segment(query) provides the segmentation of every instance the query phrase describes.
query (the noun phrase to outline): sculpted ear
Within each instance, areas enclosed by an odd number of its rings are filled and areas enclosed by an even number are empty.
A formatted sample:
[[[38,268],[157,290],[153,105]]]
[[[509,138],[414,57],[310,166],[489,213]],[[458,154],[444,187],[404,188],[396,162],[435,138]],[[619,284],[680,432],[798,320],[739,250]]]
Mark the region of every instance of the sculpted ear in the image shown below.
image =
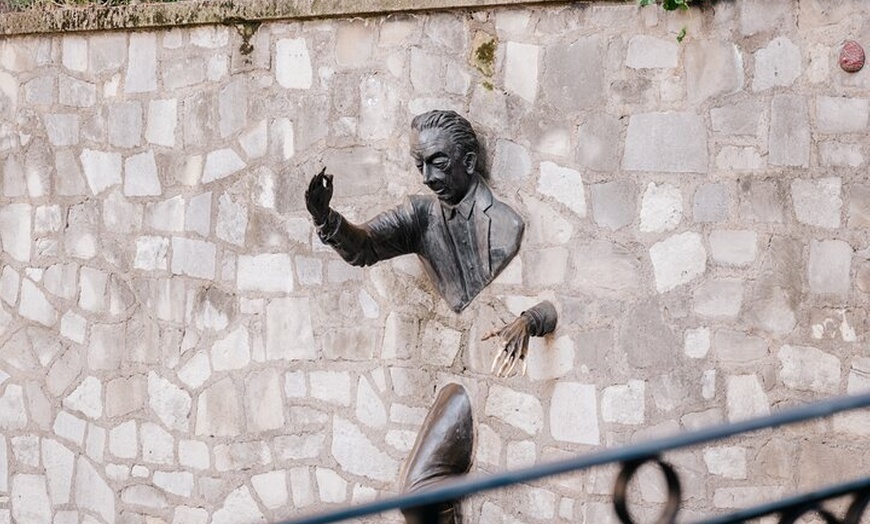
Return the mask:
[[[476,152],[467,152],[463,159],[463,164],[468,175],[473,174],[476,166],[477,156]]]

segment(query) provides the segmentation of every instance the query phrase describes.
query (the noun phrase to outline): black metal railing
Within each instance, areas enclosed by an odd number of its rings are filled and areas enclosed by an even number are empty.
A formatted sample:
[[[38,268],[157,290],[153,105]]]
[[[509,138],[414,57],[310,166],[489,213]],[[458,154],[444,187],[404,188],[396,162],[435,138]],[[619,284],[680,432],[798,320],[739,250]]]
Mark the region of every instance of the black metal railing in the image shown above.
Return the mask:
[[[284,521],[280,524],[325,524],[400,509],[433,507],[439,503],[466,498],[474,494],[548,477],[610,464],[622,464],[614,488],[613,499],[615,512],[624,524],[634,524],[628,508],[627,487],[632,477],[641,465],[648,463],[656,464],[663,472],[667,485],[667,500],[656,524],[674,523],[681,506],[681,489],[679,477],[673,467],[661,458],[664,452],[698,445],[750,432],[826,417],[844,411],[870,407],[870,393],[844,397],[780,411],[767,416],[726,424],[624,447],[607,449],[556,462],[540,464],[527,468],[490,475],[468,475],[443,484],[431,490],[404,494],[350,507]],[[870,503],[870,474],[862,478],[775,501],[700,521],[699,524],[722,524],[737,523],[769,515],[779,515],[781,524],[792,524],[805,515],[815,514],[827,524],[858,524]],[[841,519],[823,507],[822,502],[850,495],[854,498]]]

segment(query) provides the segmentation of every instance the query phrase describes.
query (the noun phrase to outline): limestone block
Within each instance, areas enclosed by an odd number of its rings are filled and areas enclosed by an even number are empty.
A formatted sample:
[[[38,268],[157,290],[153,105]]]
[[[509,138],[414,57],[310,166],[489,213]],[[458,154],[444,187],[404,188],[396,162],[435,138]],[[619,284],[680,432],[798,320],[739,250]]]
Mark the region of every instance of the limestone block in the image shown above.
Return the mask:
[[[568,335],[562,335],[546,347],[530,348],[528,360],[528,375],[530,380],[550,380],[564,376],[573,371],[576,352],[574,343]]]
[[[561,244],[569,243],[574,231],[574,225],[551,206],[532,197],[525,197],[524,202],[528,218],[524,235],[524,242],[529,246]],[[522,261],[521,256],[514,259]]]
[[[78,350],[73,348],[69,348],[58,357],[51,365],[45,378],[45,383],[48,391],[52,396],[59,397],[79,374],[82,368],[81,356]]]
[[[225,335],[214,343],[211,350],[211,360],[214,371],[241,369],[245,367],[249,364],[251,359],[250,336],[248,329],[244,326],[240,326]]]
[[[215,383],[206,389],[199,395],[195,429],[195,435],[218,436],[236,436],[242,433],[243,420],[240,411],[241,406],[232,380],[227,377]]]
[[[303,507],[311,504],[315,502],[313,491],[310,468],[308,467],[297,467],[290,470],[290,476],[291,490],[294,507]]]
[[[553,247],[524,252],[525,283],[533,288],[537,289],[550,286],[557,286],[565,282],[568,270],[569,250],[563,247]]]
[[[870,358],[862,357],[854,359],[851,365],[848,378],[847,389],[847,394],[858,394],[867,392],[870,388]]]
[[[157,54],[156,37],[154,33],[143,32],[131,34],[129,38],[128,59],[128,64],[124,81],[125,93],[138,93],[154,91],[157,86]]]
[[[445,74],[445,68],[444,61],[440,55],[428,52],[418,47],[413,47],[410,53],[410,79],[414,92],[425,93],[431,93],[440,91],[444,82]]]
[[[264,466],[269,465],[272,461],[271,452],[266,442],[258,441],[250,442],[237,442],[229,444],[219,444],[214,447],[215,463],[215,467],[219,472],[249,470],[259,466]]]
[[[716,352],[717,359],[723,362],[730,363],[747,363],[763,359],[768,356],[769,349],[769,345],[763,338],[747,334],[740,331],[725,329],[720,329],[716,331],[713,344]]]
[[[540,175],[537,188],[539,193],[549,196],[569,208],[580,218],[585,218],[587,210],[583,182],[579,171],[563,167],[549,161],[540,163]]]
[[[679,46],[676,42],[669,40],[665,40],[645,35],[635,35],[629,40],[627,53],[626,64],[629,68],[640,69],[673,68],[677,67],[679,56]]]
[[[807,167],[809,163],[809,154],[811,147],[811,140],[808,113],[804,98],[799,95],[789,94],[780,94],[774,96],[771,106],[771,118],[768,147],[769,151],[768,161],[771,165],[784,166]]]
[[[739,91],[744,86],[743,60],[738,47],[730,42],[705,40],[690,43],[686,48],[684,60],[685,64],[687,84],[686,90],[690,102],[697,103]]]
[[[556,495],[550,491],[532,486],[523,486],[524,489],[518,491],[513,502],[516,506],[516,514],[529,520],[539,520],[552,519],[555,517],[556,505]],[[500,520],[496,522],[507,522],[507,520]]]
[[[24,403],[23,387],[15,384],[11,384],[6,387],[2,396],[0,396],[0,428],[8,431],[22,429],[26,426],[28,419]]]
[[[140,269],[148,271],[159,270],[165,270],[168,268],[167,261],[169,246],[169,239],[164,237],[146,236],[136,238],[136,253],[133,264],[136,269]]]
[[[94,195],[98,195],[109,187],[122,182],[122,170],[121,155],[117,153],[100,151],[87,149],[83,149],[80,158],[81,164],[89,187]]]
[[[248,117],[247,102],[249,98],[247,86],[243,79],[239,79],[231,82],[223,87],[219,92],[218,99],[219,128],[221,137],[225,139],[235,134],[241,130],[246,126]]]
[[[704,282],[695,289],[693,295],[693,310],[697,315],[707,317],[717,317],[734,318],[739,314],[743,301],[744,289],[742,280],[734,278],[718,278]]]
[[[203,83],[206,78],[206,65],[203,59],[199,57],[184,56],[174,60],[167,60],[167,64],[163,66],[163,84],[166,89],[171,90],[177,90],[186,87],[197,85]]]
[[[636,213],[637,188],[630,180],[617,180],[593,185],[591,190],[593,217],[596,224],[602,227],[606,227],[614,231],[633,223]]]
[[[56,88],[57,82],[56,78],[44,77],[37,77],[24,84],[25,101],[29,104],[36,106],[48,106],[54,104],[56,97]]]
[[[121,501],[126,504],[155,509],[163,509],[168,506],[168,502],[164,494],[153,487],[143,484],[135,484],[125,488],[121,493]],[[147,478],[150,473],[144,466],[136,466],[134,469],[134,476],[136,476],[135,468],[138,467],[145,469],[139,477]]]
[[[784,35],[774,39],[765,47],[758,50],[754,55],[755,69],[753,81],[753,91],[760,91],[779,86],[790,87],[801,74],[801,55],[800,48]]]
[[[68,409],[79,412],[92,419],[98,419],[103,415],[102,392],[102,384],[99,379],[93,376],[87,376],[79,385],[75,390],[63,400],[63,406]]]
[[[266,431],[283,427],[285,422],[281,392],[281,383],[277,369],[266,369],[252,374],[245,379],[245,410],[247,422],[247,429],[249,433]]]
[[[268,360],[308,360],[316,358],[317,354],[312,328],[309,302],[306,297],[286,297],[271,300],[266,307],[266,356]]]
[[[83,81],[61,74],[58,78],[58,83],[59,101],[61,105],[78,108],[88,108],[93,106],[96,101],[96,86],[92,83]]]
[[[532,395],[512,390],[503,386],[493,385],[490,390],[486,402],[485,415],[497,418],[504,422],[520,429],[530,435],[534,435],[539,432],[543,424],[543,409],[539,400]]]
[[[333,432],[331,453],[343,470],[353,474],[385,482],[394,482],[399,472],[399,463],[394,459],[376,447],[356,425],[337,415],[333,422]]]
[[[289,494],[287,484],[287,471],[279,470],[252,476],[251,482],[258,497],[263,504],[270,509],[278,509],[284,507],[288,502]]]
[[[720,170],[732,172],[743,171],[747,171],[756,172],[766,167],[766,161],[756,148],[750,147],[724,146],[716,156],[716,165]]]
[[[853,168],[858,167],[864,164],[864,156],[860,145],[856,144],[844,144],[837,141],[824,141],[818,142],[819,156],[819,161],[822,166],[841,167],[849,167]]]
[[[356,20],[351,22],[339,24],[336,32],[335,45],[336,62],[341,66],[354,67],[362,66],[370,59],[376,35],[375,27],[371,24]]]
[[[768,485],[766,486],[731,487],[717,488],[714,493],[713,500],[714,506],[718,508],[743,508],[750,507],[781,498],[786,494],[785,486]]]
[[[208,153],[205,163],[202,179],[203,184],[228,177],[246,167],[245,163],[233,149],[225,148]]]
[[[153,196],[162,194],[162,190],[159,178],[158,171],[153,151],[149,151],[128,157],[125,161],[124,170],[124,192],[125,196]]]
[[[730,193],[727,185],[723,183],[711,183],[700,186],[694,195],[693,212],[693,217],[695,221],[700,223],[709,222],[721,222],[728,219],[730,204]]]
[[[531,104],[535,101],[538,79],[538,66],[540,50],[539,46],[509,41],[506,46],[505,59],[505,88]]]
[[[37,322],[48,327],[54,326],[57,321],[57,312],[48,300],[43,292],[29,279],[24,279],[22,283],[21,292],[21,300],[19,306],[19,312],[23,317]]]
[[[726,377],[726,400],[728,420],[734,422],[760,416],[768,415],[770,411],[770,402],[756,375],[738,375]]]
[[[581,166],[597,171],[610,172],[618,169],[622,151],[621,141],[613,138],[623,136],[625,125],[624,121],[605,113],[595,112],[584,118],[577,128],[577,160]]]
[[[109,381],[106,385],[106,399],[105,412],[107,417],[114,417],[127,415],[141,408],[145,405],[147,388],[145,379],[141,374],[128,377],[120,377]]]
[[[54,439],[43,438],[41,451],[42,461],[45,468],[48,482],[48,493],[53,504],[58,505],[70,502],[71,489],[75,457],[74,453]],[[0,478],[5,478],[5,475],[0,475]]]
[[[0,211],[0,240],[3,250],[15,259],[21,262],[30,262],[31,252],[32,208],[29,204],[17,203],[5,204]]]
[[[79,307],[87,311],[96,312],[100,312],[105,310],[107,305],[106,293],[109,274],[100,270],[84,266],[81,270],[79,301]]]
[[[398,122],[398,112],[401,106],[401,95],[394,85],[375,75],[364,77],[360,83],[360,93],[361,97],[359,109],[360,114],[358,130],[361,137],[366,140],[376,140],[388,138]],[[312,133],[311,128],[300,129],[300,133]],[[299,141],[304,144],[316,138],[312,136],[310,140]]]
[[[628,249],[623,246],[604,241],[596,241],[584,246],[580,246],[574,250],[573,264],[575,272],[571,282],[576,288],[590,292],[597,296],[609,296],[622,292],[637,289],[640,282],[640,261]]]
[[[58,413],[52,428],[54,434],[77,444],[81,446],[84,440],[86,426],[86,422],[66,412],[62,411]],[[24,413],[23,403],[20,413]],[[11,386],[6,388],[8,393],[8,391]]]
[[[12,477],[11,485],[12,515],[16,522],[25,522],[37,524],[49,524],[52,520],[52,513],[46,486],[46,479],[45,475],[17,474]]]
[[[758,236],[755,231],[743,230],[713,230],[710,235],[709,239],[711,250],[711,255],[714,261],[720,264],[734,266],[747,266],[754,262],[758,255]]]
[[[154,485],[168,493],[184,497],[190,497],[193,491],[193,486],[194,482],[193,475],[189,472],[176,472],[156,471],[153,475],[153,479]]]
[[[55,153],[55,167],[57,175],[56,185],[56,189],[59,195],[66,196],[84,195],[86,186],[77,162],[71,151],[63,150]],[[6,172],[9,173],[9,167],[7,163]]]
[[[600,445],[600,439],[595,386],[591,384],[583,384],[571,382],[556,382],[550,402],[550,428],[553,438],[560,441],[592,445]]]
[[[239,289],[243,291],[278,292],[284,293],[293,291],[294,285],[292,266],[289,256],[280,252],[279,254],[245,255],[240,256],[238,260],[238,269],[237,284]]]
[[[228,495],[225,500],[223,506],[212,514],[212,524],[234,524],[239,522],[256,523],[265,523],[266,521],[256,502],[251,495],[248,487],[243,485]]]
[[[342,503],[346,501],[348,484],[345,480],[334,471],[326,468],[319,467],[315,469],[315,475],[321,502],[328,503]]]
[[[528,150],[524,147],[514,142],[506,140],[498,140],[496,144],[493,164],[491,170],[491,175],[494,180],[522,181],[528,177],[531,171],[531,161]]]
[[[190,198],[187,207],[184,217],[184,229],[188,231],[194,231],[204,237],[209,235],[211,219],[211,210],[212,192],[206,192]]]
[[[808,276],[810,291],[814,293],[845,295],[851,290],[850,274],[853,249],[848,243],[840,240],[821,241],[811,240],[810,245],[810,254],[808,266]]]
[[[749,177],[740,179],[738,183],[739,213],[741,218],[752,222],[779,223],[783,222],[788,199],[786,185],[778,181],[771,181],[755,180]]]
[[[307,434],[305,435],[286,435],[276,437],[273,441],[273,447],[276,452],[276,460],[284,462],[292,462],[307,459],[313,459],[322,455],[324,449],[325,435],[321,434]]]
[[[663,293],[693,280],[705,272],[707,255],[699,234],[692,232],[685,232],[670,237],[650,247],[650,255],[654,270],[657,292]]]
[[[10,266],[5,266],[2,271],[2,276],[0,276],[0,298],[10,306],[14,306],[18,299],[21,279],[20,275]]]
[[[782,365],[779,375],[786,386],[793,389],[820,393],[833,394],[839,391],[841,376],[841,365],[838,358],[815,348],[798,346],[783,345],[777,355]]]
[[[763,109],[759,101],[753,100],[742,101],[737,103],[711,109],[710,113],[713,131],[729,135],[758,135],[760,129],[761,119],[763,113]]]
[[[675,348],[679,348],[679,340],[665,320],[662,305],[654,298],[650,298],[628,310],[619,334],[620,349],[626,352],[629,365],[640,368],[661,367],[667,368],[674,365]],[[603,352],[612,352],[612,335],[607,331],[598,331],[591,342],[596,345],[601,344],[596,351]],[[605,357],[599,356],[601,362],[605,363]]]
[[[817,123],[816,130],[821,133],[840,134],[866,132],[868,125],[868,116],[870,116],[870,103],[867,99],[819,96],[816,100],[816,117]]]
[[[697,359],[704,358],[707,354],[711,346],[710,335],[710,329],[705,327],[688,329],[684,332],[684,352],[686,356]]]
[[[216,248],[213,243],[180,237],[172,237],[172,256],[171,269],[174,274],[183,275],[211,280],[215,278],[215,266]]]
[[[350,377],[347,372],[337,371],[314,371],[309,374],[310,378],[311,394],[312,397],[326,402],[343,406],[349,406],[351,403],[351,386]]]
[[[78,508],[93,511],[102,517],[105,522],[114,522],[115,512],[115,493],[86,458],[80,456],[77,461],[75,482],[76,490],[75,503]]]
[[[143,117],[141,104],[137,101],[129,101],[109,105],[108,110],[108,133],[109,143],[113,146],[120,148],[131,148],[140,145],[143,125]]]
[[[601,399],[601,409],[602,419],[606,422],[612,422],[622,424],[641,424],[645,419],[645,382],[638,380],[631,380],[628,384],[611,386],[604,388]]]
[[[183,466],[199,470],[203,470],[208,469],[210,464],[209,449],[207,444],[201,441],[189,440],[180,440],[178,443],[178,454],[179,464]]]
[[[260,121],[250,129],[242,133],[239,138],[239,142],[246,155],[250,158],[259,158],[265,155],[267,151],[268,142],[267,121],[266,119]]]
[[[306,42],[304,38],[296,39],[281,39],[276,44],[275,61],[275,69],[276,79],[281,86],[288,89],[308,89],[312,87],[313,75],[311,62]]]
[[[749,36],[768,31],[783,31],[793,25],[794,7],[792,3],[787,0],[747,0],[741,4],[739,9],[740,33],[744,36]]]
[[[102,33],[104,34],[89,35],[88,60],[89,67],[92,72],[97,74],[120,69],[123,65],[127,56],[127,38],[125,34],[121,33]]]
[[[364,377],[360,377],[357,388],[355,415],[360,422],[367,426],[375,429],[384,427],[387,422],[387,412],[382,401],[372,387],[369,381]]]
[[[90,343],[88,347],[87,362],[89,368],[96,370],[113,370],[119,368],[123,355],[126,351],[125,343],[119,341],[125,340],[123,324],[93,324],[91,330]]]
[[[672,185],[664,183],[659,185],[650,182],[643,195],[640,214],[640,231],[645,232],[652,232],[659,233],[672,230],[678,226],[683,216],[683,201],[680,189]]]
[[[604,70],[604,45],[601,37],[595,36],[578,38],[569,44],[561,43],[549,47],[545,50],[542,86],[542,90],[548,103],[559,111],[567,114],[597,107],[603,100],[605,88],[603,75],[599,73]],[[576,95],[581,92],[583,96]]]
[[[49,114],[44,116],[45,128],[51,145],[58,147],[73,146],[79,144],[79,136],[80,122],[79,115],[75,114]]]
[[[700,117],[691,113],[662,113],[635,114],[630,117],[625,145],[623,160],[623,168],[630,171],[654,171],[676,173],[706,173],[708,168],[706,127]]]
[[[147,387],[150,407],[167,428],[183,432],[188,431],[192,400],[189,394],[171,382],[152,371],[148,375],[148,382]]]

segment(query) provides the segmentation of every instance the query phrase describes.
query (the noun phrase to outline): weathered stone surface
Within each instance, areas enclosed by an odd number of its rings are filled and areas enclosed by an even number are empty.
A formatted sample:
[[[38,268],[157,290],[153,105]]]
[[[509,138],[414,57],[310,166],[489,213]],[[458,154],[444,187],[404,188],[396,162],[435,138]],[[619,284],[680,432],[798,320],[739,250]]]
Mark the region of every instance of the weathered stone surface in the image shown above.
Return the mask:
[[[26,425],[28,420],[27,413],[25,409],[23,389],[18,385],[11,384],[5,388],[5,392],[0,397],[0,428],[7,430],[14,430],[23,429]]]
[[[347,372],[334,371],[315,371],[310,374],[311,396],[317,399],[337,405],[349,406],[351,402],[351,385],[350,378]]]
[[[595,171],[612,172],[619,168],[622,151],[621,142],[612,138],[622,135],[626,126],[625,121],[604,113],[596,112],[583,119],[577,128],[577,150],[576,157],[580,165]]]
[[[836,393],[840,389],[841,371],[841,366],[838,358],[812,347],[784,345],[780,350],[777,355],[782,365],[779,375],[786,386],[793,389],[830,394]]]
[[[236,442],[228,444],[219,444],[214,447],[215,463],[215,468],[220,472],[247,470],[260,466],[266,466],[272,462],[271,452],[268,446],[265,442],[257,441],[251,442]]]
[[[636,69],[673,68],[677,67],[679,55],[679,46],[676,42],[661,39],[645,35],[636,35],[631,38],[628,45],[626,62],[626,66]]]
[[[128,64],[124,84],[126,93],[138,93],[154,91],[157,86],[157,60],[156,35],[147,33],[136,33],[129,37]]]
[[[598,296],[605,296],[636,289],[640,282],[640,261],[624,246],[604,241],[597,241],[574,250],[573,266],[575,271],[571,284],[584,291],[589,291]]]
[[[709,328],[696,328],[692,329],[687,329],[684,334],[684,353],[691,358],[704,358],[707,354],[710,348],[710,332]]]
[[[622,348],[627,354],[629,364],[634,367],[643,368],[658,367],[662,366],[667,367],[673,364],[679,343],[678,339],[670,327],[664,320],[660,303],[656,299],[651,298],[630,309],[627,313],[625,320],[622,324],[620,338]]]
[[[495,385],[490,390],[486,401],[485,414],[499,419],[504,422],[518,428],[531,435],[538,434],[543,424],[543,410],[540,402],[534,396]]]
[[[730,363],[746,363],[763,359],[768,356],[769,345],[763,338],[747,334],[743,332],[734,330],[721,329],[716,331],[713,343],[717,359],[723,362]]]
[[[708,164],[706,130],[701,118],[691,113],[646,113],[632,115],[629,122],[623,160],[623,168],[630,171],[654,171],[676,173],[706,173]],[[661,140],[666,135],[668,140]]]
[[[147,386],[144,377],[140,375],[116,378],[106,383],[106,397],[105,413],[107,417],[113,417],[127,415],[145,406]]]
[[[824,133],[837,134],[856,133],[866,131],[868,126],[868,116],[870,116],[870,102],[866,99],[821,96],[817,98],[815,102],[816,111],[817,131]]]
[[[399,463],[394,459],[376,447],[356,425],[337,415],[333,422],[333,434],[331,452],[341,467],[352,474],[386,482],[394,481],[399,471]]]
[[[553,438],[562,441],[592,445],[598,445],[600,441],[595,385],[589,384],[584,384],[569,382],[557,382],[550,400],[550,428]]]
[[[731,199],[729,189],[727,185],[723,183],[712,183],[700,186],[694,195],[693,210],[693,217],[696,222],[722,222],[728,220]]]
[[[851,288],[850,276],[853,251],[849,244],[840,240],[821,241],[811,240],[810,245],[810,253],[808,267],[808,275],[810,291],[816,293],[845,295]]]
[[[494,180],[499,180],[520,181],[524,180],[529,176],[531,169],[531,160],[528,152],[526,148],[514,142],[507,140],[500,140],[496,143],[495,150],[495,154],[491,171],[491,175]]]
[[[57,312],[48,300],[43,292],[29,279],[22,280],[21,295],[21,300],[19,306],[19,312],[23,317],[37,322],[48,327],[54,326],[57,321]]]
[[[506,46],[505,67],[505,88],[530,103],[534,102],[537,93],[538,73],[538,66],[540,49],[537,45],[525,44],[509,41]]]
[[[729,135],[756,135],[759,133],[762,113],[762,106],[757,100],[748,100],[711,109],[710,113],[712,124],[712,129],[717,132]]]
[[[168,380],[151,371],[148,375],[148,392],[149,404],[154,413],[158,416],[165,426],[173,430],[184,432],[188,431],[192,400],[189,394]]]
[[[125,160],[124,171],[124,194],[127,196],[145,196],[160,195],[162,190],[159,178],[158,171],[153,152],[147,152],[129,157]]]
[[[88,376],[81,383],[71,394],[64,399],[63,406],[74,411],[78,411],[92,419],[97,419],[101,417],[103,412],[102,397],[102,384],[96,377]]]
[[[726,393],[727,413],[729,421],[733,422],[769,414],[770,410],[770,402],[756,375],[737,375],[728,377],[726,383]]]
[[[46,487],[46,477],[42,475],[18,474],[12,477],[11,487],[12,515],[16,522],[25,522],[37,524],[50,524],[52,515],[51,509]]]
[[[178,443],[178,455],[179,463],[183,466],[205,471],[210,465],[209,448],[204,442],[191,440],[180,440]]]
[[[719,41],[691,42],[686,49],[685,63],[687,86],[686,90],[690,101],[697,103],[716,97],[736,92],[742,88],[744,83],[743,60],[738,47],[734,43]]]
[[[815,226],[829,228],[839,228],[842,207],[841,188],[842,183],[840,177],[831,177],[819,179],[807,180],[798,179],[792,183],[791,190],[795,213],[800,222]]]
[[[251,256],[243,255],[238,258],[238,271],[237,284],[240,290],[245,291],[278,292],[285,293],[292,292],[294,288],[293,272],[290,257],[282,253],[277,254],[266,254]]]
[[[654,232],[658,233],[671,230],[677,227],[683,217],[683,204],[681,191],[675,186],[668,184],[657,185],[651,182],[647,187],[643,195],[640,214],[640,230],[644,232]]]
[[[578,217],[582,218],[586,216],[587,208],[583,183],[580,173],[572,169],[562,167],[552,162],[542,162],[540,166],[540,176],[538,182],[538,192],[553,198],[575,212]]]
[[[130,101],[109,105],[107,122],[108,126],[108,137],[110,145],[120,148],[132,148],[138,146],[141,141],[142,129],[143,125],[142,121],[143,117],[141,104],[137,101]]]
[[[202,177],[202,183],[206,183],[225,178],[235,173],[244,168],[246,164],[233,149],[226,148],[214,151],[209,153],[206,158],[205,165]]]
[[[771,106],[771,118],[769,138],[769,153],[768,160],[771,165],[784,166],[807,167],[809,163],[809,154],[811,142],[809,122],[806,103],[802,96],[791,94],[779,94],[774,97]]]
[[[266,522],[266,520],[252,496],[247,486],[241,486],[227,496],[222,507],[213,513],[211,522],[214,524],[233,524],[239,522],[255,523],[260,522]]]
[[[224,378],[203,391],[199,396],[195,426],[195,435],[218,436],[236,436],[242,433],[243,421],[240,411],[241,407],[233,382],[228,378]]]
[[[758,255],[758,236],[756,232],[747,230],[715,230],[711,232],[709,240],[711,249],[711,255],[714,261],[720,264],[735,266],[747,266],[754,262]]]
[[[282,87],[290,89],[308,89],[312,86],[313,74],[307,44],[304,38],[282,39],[277,42],[275,56],[276,63],[275,68],[276,79]]]
[[[282,507],[287,504],[289,495],[287,484],[287,471],[273,471],[251,477],[251,482],[258,497],[267,508],[272,509],[277,509]]]
[[[693,294],[693,311],[700,316],[713,317],[736,317],[740,311],[743,302],[744,288],[741,280],[733,278],[719,278],[706,281],[696,288]]]
[[[282,406],[281,383],[277,369],[267,369],[250,375],[245,382],[245,410],[247,422],[247,432],[261,432],[283,427],[285,422]]]
[[[699,234],[691,232],[686,232],[673,236],[654,245],[650,249],[650,254],[655,274],[656,289],[659,293],[663,293],[689,282],[705,272],[707,254]]]
[[[562,111],[573,112],[596,107],[603,100],[604,90],[604,78],[600,73],[603,69],[604,54],[602,51],[604,44],[599,36],[580,38],[567,45],[551,46],[545,50],[542,90],[548,103]],[[581,92],[584,96],[575,96]]]
[[[629,181],[623,180],[616,181],[593,185],[591,191],[593,216],[596,224],[613,230],[617,230],[630,224],[634,221],[636,213],[636,186]]]
[[[93,511],[98,514],[107,522],[114,522],[115,514],[115,494],[105,481],[97,472],[90,462],[84,457],[79,457],[77,462],[75,483],[76,489],[75,503],[81,508]]]
[[[274,298],[266,305],[266,356],[268,360],[309,360],[317,357],[317,348],[315,344],[311,322],[310,308],[308,299],[303,297]]]
[[[213,279],[215,275],[215,265],[216,249],[213,243],[180,237],[172,237],[172,256],[171,269],[174,274],[182,274],[197,278]]]
[[[601,404],[601,411],[602,419],[606,422],[613,422],[621,424],[641,424],[645,419],[645,405],[644,401],[645,389],[645,382],[638,380],[632,380],[628,384],[607,387],[602,391]]]
[[[801,74],[801,56],[800,49],[787,37],[782,36],[774,39],[765,47],[755,52],[755,73],[753,79],[753,91],[760,91],[779,86],[791,86]]]
[[[106,189],[114,185],[122,182],[122,172],[121,155],[118,153],[84,149],[80,156],[81,164],[89,187],[94,195],[98,195]]]

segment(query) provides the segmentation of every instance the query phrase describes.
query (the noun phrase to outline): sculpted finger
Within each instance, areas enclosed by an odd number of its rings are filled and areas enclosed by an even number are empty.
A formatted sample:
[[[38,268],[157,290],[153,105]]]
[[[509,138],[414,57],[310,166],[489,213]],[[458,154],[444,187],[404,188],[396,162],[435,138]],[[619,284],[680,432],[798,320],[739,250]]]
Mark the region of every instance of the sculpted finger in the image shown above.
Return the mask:
[[[524,359],[523,358],[521,372],[521,376],[525,377],[527,370],[527,361]]]
[[[511,377],[514,370],[519,359],[515,358],[511,358],[511,363],[509,367],[506,371],[505,373],[505,377]]]
[[[497,364],[498,364],[499,360],[503,353],[504,352],[497,352],[495,356],[492,363],[490,371],[491,374],[495,372]]]

